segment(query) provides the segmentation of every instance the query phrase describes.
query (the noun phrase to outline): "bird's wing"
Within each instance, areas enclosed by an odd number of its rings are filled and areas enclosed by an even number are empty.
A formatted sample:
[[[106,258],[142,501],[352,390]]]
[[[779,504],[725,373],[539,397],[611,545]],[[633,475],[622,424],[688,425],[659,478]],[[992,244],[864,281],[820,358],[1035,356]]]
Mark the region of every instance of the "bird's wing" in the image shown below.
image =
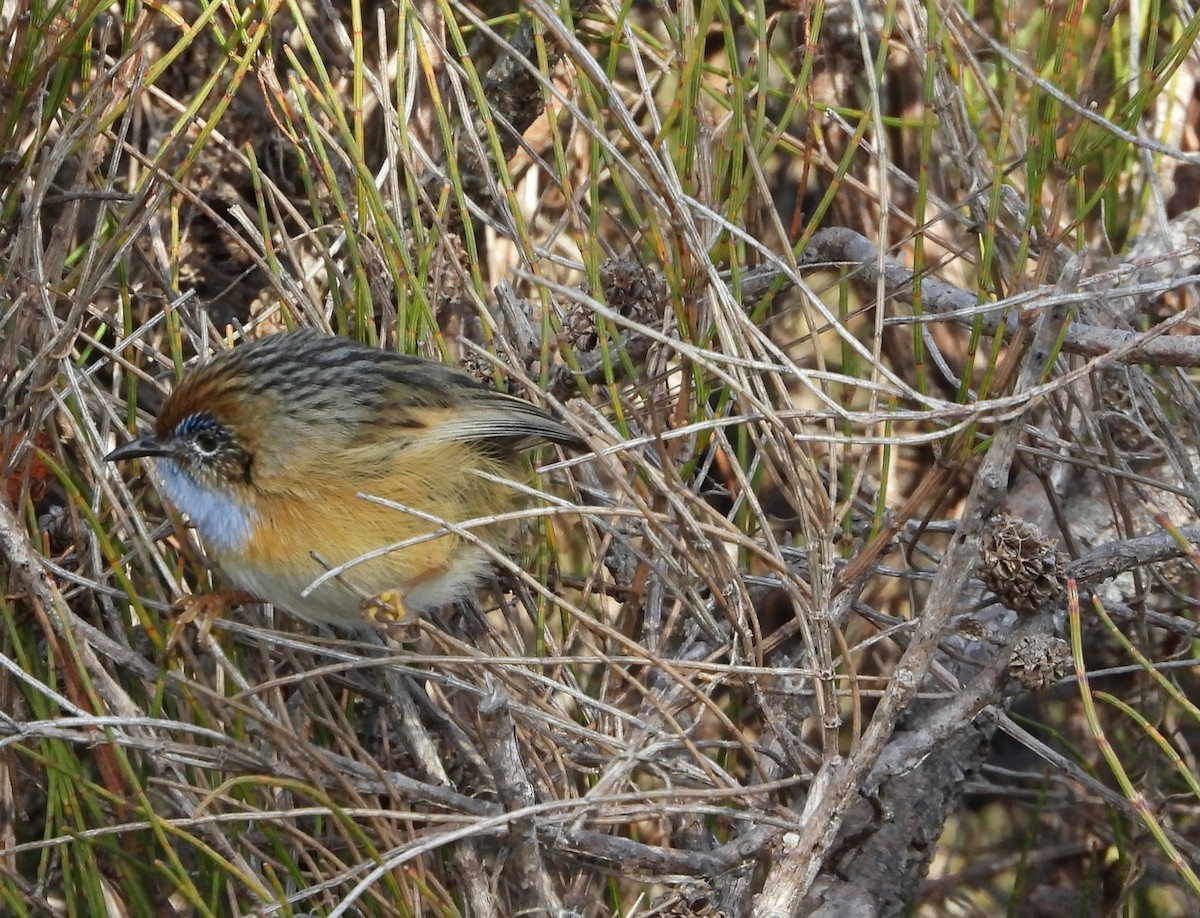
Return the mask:
[[[541,409],[518,398],[501,393],[486,387],[464,391],[450,406],[412,410],[412,417],[422,419],[427,426],[420,436],[436,441],[452,442],[506,441],[509,447],[519,449],[530,448],[545,442],[576,446],[584,445],[579,436]]]
[[[542,409],[519,398],[498,391],[455,368],[423,362],[419,365],[406,361],[389,364],[381,389],[376,392],[387,404],[386,408],[376,405],[372,411],[361,416],[363,421],[385,419],[384,428],[358,434],[371,439],[390,439],[396,443],[437,442],[496,442],[508,449],[523,449],[549,442],[582,447],[583,442],[577,435]]]

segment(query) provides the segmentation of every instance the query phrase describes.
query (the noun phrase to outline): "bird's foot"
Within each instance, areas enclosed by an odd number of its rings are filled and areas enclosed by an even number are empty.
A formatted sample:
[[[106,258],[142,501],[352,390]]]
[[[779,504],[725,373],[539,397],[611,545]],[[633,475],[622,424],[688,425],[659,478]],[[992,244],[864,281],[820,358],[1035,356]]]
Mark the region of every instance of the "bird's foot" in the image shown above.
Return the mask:
[[[402,593],[390,590],[364,601],[362,607],[366,618],[382,632],[389,637],[402,641],[410,639],[419,627],[419,619],[407,609]]]
[[[212,626],[217,619],[227,615],[232,607],[241,604],[261,601],[257,596],[242,590],[220,590],[211,593],[183,595],[172,603],[171,609],[177,616],[167,642],[166,650],[168,654],[179,642],[188,625],[197,623],[199,643],[208,639]]]

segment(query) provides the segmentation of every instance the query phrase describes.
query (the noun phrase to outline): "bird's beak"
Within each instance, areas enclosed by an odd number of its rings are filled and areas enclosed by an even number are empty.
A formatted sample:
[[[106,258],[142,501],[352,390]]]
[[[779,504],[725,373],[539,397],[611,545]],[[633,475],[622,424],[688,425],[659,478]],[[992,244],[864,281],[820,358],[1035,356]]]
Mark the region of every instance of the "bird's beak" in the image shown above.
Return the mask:
[[[169,457],[172,453],[169,447],[161,443],[152,434],[137,439],[123,446],[116,448],[104,457],[104,461],[116,461],[147,457]]]

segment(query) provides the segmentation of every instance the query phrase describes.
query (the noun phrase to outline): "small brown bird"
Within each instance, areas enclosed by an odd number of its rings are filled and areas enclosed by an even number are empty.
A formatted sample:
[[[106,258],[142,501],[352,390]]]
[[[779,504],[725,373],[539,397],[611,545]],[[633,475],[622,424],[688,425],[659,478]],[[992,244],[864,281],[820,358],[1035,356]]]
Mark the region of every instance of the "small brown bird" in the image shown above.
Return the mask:
[[[186,377],[163,403],[153,433],[110,452],[107,461],[153,457],[164,496],[189,517],[215,561],[239,591],[272,603],[310,622],[346,625],[362,623],[365,609],[376,619],[390,619],[440,606],[468,593],[489,568],[486,550],[426,517],[453,524],[504,513],[521,505],[521,493],[493,477],[519,481],[529,470],[520,453],[543,443],[582,446],[580,438],[536,406],[486,386],[462,371],[431,361],[380,350],[309,331],[273,335],[229,350]],[[356,564],[302,596],[325,571],[380,549],[412,540],[420,540]],[[412,509],[416,514],[365,500],[358,495],[369,494]],[[505,535],[490,528],[476,531],[491,544]]]

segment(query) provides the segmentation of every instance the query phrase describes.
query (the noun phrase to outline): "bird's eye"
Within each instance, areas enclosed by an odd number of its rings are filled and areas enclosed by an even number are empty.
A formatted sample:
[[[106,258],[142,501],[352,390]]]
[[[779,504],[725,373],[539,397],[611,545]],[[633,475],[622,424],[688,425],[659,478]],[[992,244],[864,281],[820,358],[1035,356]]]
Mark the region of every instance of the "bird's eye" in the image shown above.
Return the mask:
[[[176,428],[175,435],[180,441],[187,443],[200,458],[208,458],[218,453],[229,438],[224,428],[210,415],[205,412],[199,412],[184,419]]]
[[[221,443],[221,439],[216,430],[210,429],[203,429],[195,433],[193,439],[193,443],[200,452],[206,455],[211,455],[217,452]]]

